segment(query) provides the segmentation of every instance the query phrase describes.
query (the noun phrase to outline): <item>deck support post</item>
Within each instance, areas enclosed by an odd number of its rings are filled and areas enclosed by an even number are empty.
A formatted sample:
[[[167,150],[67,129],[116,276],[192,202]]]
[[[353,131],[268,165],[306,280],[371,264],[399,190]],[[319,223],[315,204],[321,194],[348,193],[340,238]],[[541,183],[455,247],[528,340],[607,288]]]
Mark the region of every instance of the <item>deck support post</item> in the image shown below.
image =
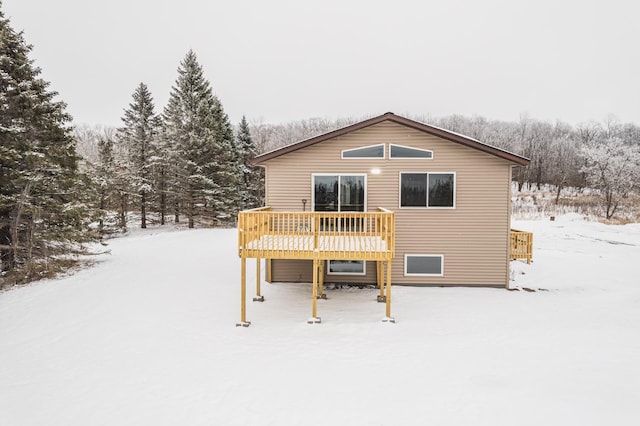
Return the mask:
[[[324,269],[325,261],[323,260],[319,260],[319,274],[318,289],[318,293],[316,297],[319,299],[326,299],[327,297],[325,293],[324,292]]]
[[[320,323],[321,321],[320,317],[317,316],[317,307],[318,285],[318,274],[319,264],[318,266],[319,259],[315,258],[313,260],[313,273],[312,296],[312,316],[307,321],[309,324]]]
[[[236,323],[236,326],[248,327],[250,324],[250,322],[246,321],[246,258],[241,256],[241,318],[239,323]]]
[[[385,318],[383,318],[382,322],[388,322],[395,323],[395,319],[391,315],[391,260],[388,260],[386,266],[386,314]]]
[[[261,295],[261,260],[260,258],[256,258],[256,297],[252,298],[254,302],[264,302],[264,296]]]
[[[377,301],[383,303],[387,300],[386,299],[384,293],[384,270],[383,263],[380,261],[376,261],[376,265],[377,271],[376,276],[379,289],[379,294],[377,297]]]

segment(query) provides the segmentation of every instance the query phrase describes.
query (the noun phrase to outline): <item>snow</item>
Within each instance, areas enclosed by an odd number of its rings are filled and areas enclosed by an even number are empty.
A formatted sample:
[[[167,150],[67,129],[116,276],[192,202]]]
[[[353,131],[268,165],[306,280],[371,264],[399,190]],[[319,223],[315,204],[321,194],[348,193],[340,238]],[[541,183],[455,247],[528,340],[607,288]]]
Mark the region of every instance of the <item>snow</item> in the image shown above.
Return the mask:
[[[234,326],[239,319],[239,265],[236,230],[203,229],[171,232],[148,228],[109,242],[111,253],[100,256],[98,264],[74,275],[0,293],[0,425],[392,425],[636,425],[640,416],[640,273],[640,224],[616,226],[581,220],[577,214],[550,221],[515,221],[514,228],[534,232],[534,263],[512,262],[512,292],[504,289],[393,287],[392,314],[397,323],[383,323],[384,304],[376,303],[377,290],[368,288],[325,289],[329,300],[317,300],[321,324],[306,324],[311,312],[311,289],[309,284],[262,284],[265,303],[251,303],[255,273],[254,262],[248,261],[248,328]]]

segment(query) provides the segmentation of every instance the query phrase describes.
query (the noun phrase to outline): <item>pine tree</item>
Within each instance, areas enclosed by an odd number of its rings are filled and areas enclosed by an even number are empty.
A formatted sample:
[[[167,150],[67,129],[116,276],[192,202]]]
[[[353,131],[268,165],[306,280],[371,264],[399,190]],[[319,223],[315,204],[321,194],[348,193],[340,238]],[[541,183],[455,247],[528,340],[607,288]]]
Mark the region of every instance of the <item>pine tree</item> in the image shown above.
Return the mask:
[[[257,154],[257,150],[254,142],[251,136],[249,126],[245,116],[243,116],[238,128],[237,143],[240,156],[240,160],[242,176],[241,187],[242,198],[241,209],[250,209],[262,206],[264,201],[264,173],[263,169],[252,165],[251,162]]]
[[[126,110],[122,119],[124,126],[119,133],[120,140],[127,148],[129,162],[131,169],[131,184],[140,200],[141,228],[147,228],[147,211],[148,197],[153,189],[153,162],[155,158],[157,131],[159,124],[159,119],[154,110],[153,99],[145,83],[140,83],[133,94],[133,101]]]
[[[31,268],[32,274],[40,274],[43,267],[37,260],[69,251],[72,244],[86,238],[86,220],[91,217],[73,189],[82,184],[77,168],[78,160],[70,125],[71,117],[65,111],[65,103],[53,100],[58,94],[48,89],[49,84],[39,77],[40,71],[29,58],[31,46],[26,43],[22,33],[16,33],[0,9],[0,141],[0,249],[0,270],[5,272],[25,267]]]
[[[106,132],[98,137],[96,159],[92,162],[88,162],[90,186],[92,189],[93,198],[91,201],[97,211],[96,213],[98,225],[98,231],[100,236],[114,232],[113,225],[110,212],[118,208],[119,204],[116,191],[117,184],[118,180],[117,175],[117,163],[115,151],[115,142],[111,134]]]
[[[231,123],[218,98],[214,96],[214,114],[216,125],[216,131],[214,137],[215,142],[209,168],[215,186],[214,191],[217,196],[211,197],[213,216],[216,223],[229,224],[234,223],[242,203],[242,190],[243,177],[240,148],[237,143]]]
[[[160,132],[158,136],[156,148],[151,160],[153,167],[153,179],[157,193],[157,209],[160,219],[160,224],[165,225],[168,213],[169,201],[171,195],[169,191],[171,184],[171,177],[175,175],[174,167],[172,167],[172,159],[176,157],[174,148],[170,143],[164,131],[160,127]]]
[[[187,215],[189,228],[194,227],[196,220],[207,221],[215,223],[230,221],[236,208],[234,187],[238,181],[238,165],[232,128],[219,100],[213,94],[210,84],[203,76],[203,71],[193,51],[189,51],[178,69],[178,78],[172,89],[168,103],[163,113],[165,138],[175,146],[176,156],[171,163],[176,167],[171,174],[172,181],[170,190],[177,223],[180,211]]]

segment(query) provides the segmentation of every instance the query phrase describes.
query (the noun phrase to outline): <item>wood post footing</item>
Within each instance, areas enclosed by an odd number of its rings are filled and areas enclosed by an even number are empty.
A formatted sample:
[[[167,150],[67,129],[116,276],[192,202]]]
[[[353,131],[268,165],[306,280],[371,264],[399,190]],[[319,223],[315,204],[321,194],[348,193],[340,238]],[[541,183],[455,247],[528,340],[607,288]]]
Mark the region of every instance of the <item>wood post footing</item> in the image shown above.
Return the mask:
[[[396,322],[394,317],[384,317],[382,320],[383,323],[394,323]]]
[[[386,296],[384,296],[378,295],[377,298],[377,302],[382,303],[386,303]]]
[[[265,300],[264,296],[255,296],[257,297],[253,297],[253,301],[256,302],[264,302]]]
[[[319,317],[312,317],[307,320],[308,325],[309,324],[317,324],[321,323],[321,318]]]
[[[246,322],[242,322],[236,323],[236,327],[249,327],[251,323],[252,322],[250,322],[244,321]]]

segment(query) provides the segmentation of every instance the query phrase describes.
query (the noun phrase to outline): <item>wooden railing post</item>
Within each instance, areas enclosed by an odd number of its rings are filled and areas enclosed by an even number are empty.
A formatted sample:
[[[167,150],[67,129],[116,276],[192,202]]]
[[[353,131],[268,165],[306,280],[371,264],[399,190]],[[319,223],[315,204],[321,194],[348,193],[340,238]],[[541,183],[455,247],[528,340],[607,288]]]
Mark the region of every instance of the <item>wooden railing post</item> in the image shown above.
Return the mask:
[[[319,241],[320,223],[320,219],[318,215],[314,215],[314,225],[313,234],[314,240],[313,251],[318,250],[319,246]]]
[[[242,254],[242,250],[244,247],[244,243],[243,239],[244,235],[244,228],[245,214],[241,212],[240,211],[238,218],[238,248],[239,256],[243,255]]]

